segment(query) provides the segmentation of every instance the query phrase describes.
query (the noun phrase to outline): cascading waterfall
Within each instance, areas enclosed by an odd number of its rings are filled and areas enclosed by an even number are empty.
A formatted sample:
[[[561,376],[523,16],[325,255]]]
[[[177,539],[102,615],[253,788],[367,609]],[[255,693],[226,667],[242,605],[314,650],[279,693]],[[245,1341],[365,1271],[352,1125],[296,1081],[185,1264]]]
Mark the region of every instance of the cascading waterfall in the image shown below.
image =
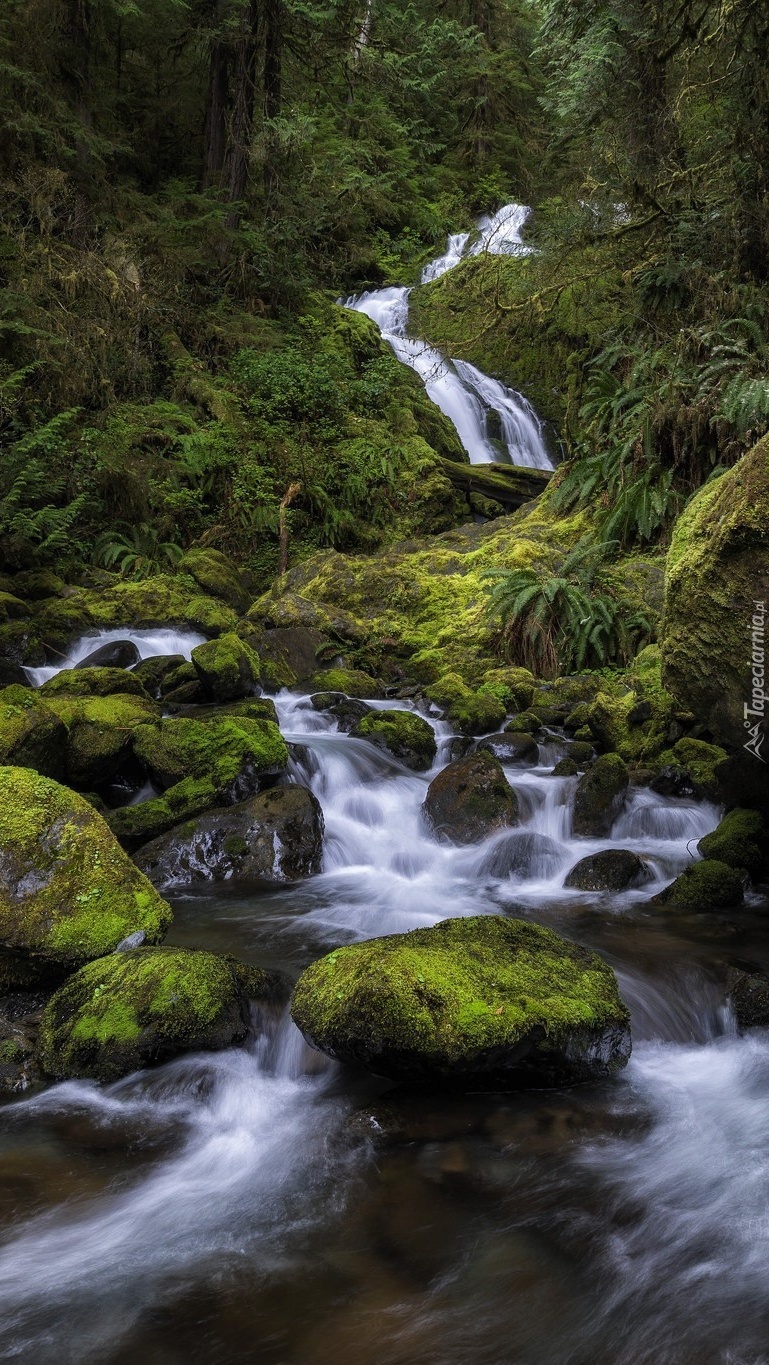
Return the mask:
[[[450,1101],[409,1098],[404,1110],[417,1113],[414,1137],[373,1164],[367,1135],[381,1130],[378,1116],[355,1127],[377,1102],[378,1082],[356,1079],[308,1048],[288,1018],[266,1017],[251,1049],[188,1057],[103,1088],[83,1081],[59,1085],[0,1110],[0,1175],[37,1174],[42,1194],[15,1213],[0,1251],[0,1337],[5,1357],[42,1362],[251,1359],[257,1346],[267,1362],[318,1365],[332,1353],[352,1362],[366,1353],[380,1365],[515,1361],[552,1365],[576,1358],[617,1362],[761,1362],[769,1320],[765,1295],[769,1250],[763,1211],[769,1189],[769,1040],[761,1034],[738,1037],[713,971],[723,948],[690,941],[649,906],[649,897],[689,863],[694,842],[718,823],[715,806],[634,790],[606,839],[574,838],[570,823],[575,780],[552,775],[564,743],[556,733],[541,744],[536,766],[505,768],[523,812],[522,825],[467,848],[433,841],[419,816],[430,774],[415,775],[373,746],[344,734],[306,698],[284,693],[275,699],[282,731],[294,748],[294,777],[311,786],[323,806],[326,825],[324,870],[300,885],[261,892],[221,888],[176,899],[173,941],[227,949],[245,958],[297,968],[341,942],[406,930],[457,915],[506,912],[537,919],[600,949],[615,966],[632,1014],[636,1052],[620,1080],[564,1095],[465,1098],[456,1113]],[[627,892],[597,896],[563,888],[568,868],[588,853],[611,847],[635,850],[648,864],[649,881]],[[196,637],[124,631],[146,653],[188,652]],[[448,761],[451,736],[447,722],[429,715],[439,747],[434,773]],[[101,643],[105,634],[82,641],[72,660]],[[352,1332],[350,1352],[334,1346]]]
[[[390,287],[348,298],[345,306],[368,315],[377,325],[399,360],[416,371],[422,379],[429,397],[453,423],[472,464],[501,462],[547,470],[554,468],[545,445],[541,423],[530,403],[520,394],[487,376],[466,361],[450,360],[424,342],[408,337],[409,287]],[[518,204],[505,206],[495,215],[481,219],[474,233],[450,235],[446,252],[423,268],[422,283],[433,281],[458,264],[464,258],[482,253],[520,255],[529,252],[520,235],[530,210]]]

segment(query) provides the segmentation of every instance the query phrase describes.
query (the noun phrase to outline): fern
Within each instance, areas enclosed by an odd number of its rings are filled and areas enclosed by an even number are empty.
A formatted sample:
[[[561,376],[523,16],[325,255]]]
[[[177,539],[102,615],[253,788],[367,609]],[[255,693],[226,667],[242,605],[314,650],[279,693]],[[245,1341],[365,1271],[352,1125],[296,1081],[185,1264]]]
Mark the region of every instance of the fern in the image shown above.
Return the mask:
[[[176,566],[183,553],[182,548],[174,542],[160,540],[157,528],[144,524],[134,528],[127,526],[121,535],[107,530],[96,541],[95,554],[98,561],[108,568],[116,567],[122,576],[134,580],[150,576],[163,568]]]

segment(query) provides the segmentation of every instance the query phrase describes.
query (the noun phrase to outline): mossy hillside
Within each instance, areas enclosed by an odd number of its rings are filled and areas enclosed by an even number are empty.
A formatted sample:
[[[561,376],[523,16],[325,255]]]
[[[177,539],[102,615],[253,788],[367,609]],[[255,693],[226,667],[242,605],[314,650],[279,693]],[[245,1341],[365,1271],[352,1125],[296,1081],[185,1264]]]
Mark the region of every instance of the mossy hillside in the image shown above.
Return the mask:
[[[299,979],[292,1002],[292,1018],[313,1045],[345,1060],[356,1060],[386,1074],[432,1075],[445,1078],[490,1064],[504,1070],[506,1053],[513,1054],[530,1035],[540,1033],[544,1052],[564,1047],[572,1034],[627,1027],[628,1014],[619,997],[615,976],[599,957],[543,928],[520,921],[485,916],[446,921],[433,927],[339,948],[313,965]]]
[[[375,711],[361,718],[352,731],[353,737],[364,739],[393,756],[415,771],[427,771],[435,761],[437,747],[433,729],[422,717],[408,711],[400,710]]]
[[[663,682],[681,705],[691,712],[719,743],[740,748],[745,743],[744,708],[752,696],[751,631],[756,601],[769,603],[769,437],[765,437],[729,471],[706,485],[694,495],[675,526],[668,558],[664,623],[662,635]]]
[[[55,993],[43,1011],[37,1053],[45,1073],[58,1078],[83,1076],[110,1081],[141,1067],[163,1061],[183,1051],[217,1049],[244,1041],[250,1025],[249,998],[253,991],[272,999],[275,989],[274,974],[242,967],[233,959],[202,951],[173,948],[146,948],[113,954],[86,965]]]
[[[59,696],[90,697],[108,697],[117,694],[140,697],[145,700],[152,700],[140,677],[122,668],[106,667],[91,667],[76,669],[64,669],[45,682],[39,690],[39,695],[43,698]]]
[[[676,910],[707,911],[735,908],[742,904],[744,898],[743,879],[740,871],[714,858],[691,864],[673,883],[652,899],[652,904]]]
[[[190,549],[179,561],[178,571],[194,579],[202,594],[215,598],[231,607],[236,613],[241,614],[246,611],[252,599],[248,579],[233,561],[216,549]]]
[[[39,694],[19,685],[12,685],[0,691],[0,764],[33,768],[44,775],[59,779],[64,777],[66,769],[67,728],[55,711],[47,706]]]
[[[104,820],[83,797],[28,769],[5,767],[0,768],[0,945],[23,960],[38,962],[42,974],[61,973],[113,950],[122,939],[137,930],[144,930],[149,943],[159,943],[171,922],[171,910],[121,850]],[[13,972],[7,961],[3,962],[3,973]]]
[[[748,809],[734,808],[724,817],[715,830],[701,839],[696,847],[703,858],[716,860],[732,868],[745,870],[754,878],[760,878],[769,871],[769,828],[766,820],[760,812]]]

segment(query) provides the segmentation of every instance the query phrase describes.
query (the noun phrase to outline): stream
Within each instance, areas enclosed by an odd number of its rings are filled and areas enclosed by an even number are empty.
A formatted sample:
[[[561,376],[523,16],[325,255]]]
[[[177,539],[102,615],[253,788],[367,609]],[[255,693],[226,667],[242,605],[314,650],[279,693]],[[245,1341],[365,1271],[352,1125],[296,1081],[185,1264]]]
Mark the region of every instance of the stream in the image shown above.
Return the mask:
[[[765,902],[755,896],[738,915],[665,916],[648,899],[688,863],[695,841],[719,821],[716,807],[633,789],[607,840],[574,839],[570,805],[576,780],[551,775],[566,747],[557,731],[545,737],[536,766],[505,768],[525,815],[521,826],[470,848],[435,844],[422,827],[419,809],[430,779],[448,760],[451,736],[446,722],[431,715],[439,751],[433,772],[417,776],[312,708],[308,698],[285,692],[275,698],[282,731],[294,747],[291,778],[311,786],[325,810],[326,834],[323,872],[298,885],[174,887],[171,943],[222,950],[294,975],[334,945],[480,912],[531,918],[600,951],[615,968],[632,1016],[634,1051],[628,1068],[613,1080],[569,1090],[459,1096],[403,1095],[387,1083],[345,1070],[308,1048],[288,1017],[264,1016],[251,1047],[183,1058],[108,1086],[68,1081],[0,1108],[0,1341],[3,1359],[37,1362],[178,1365],[260,1361],[260,1365],[360,1365],[643,1365],[759,1365],[769,1359],[769,1038],[760,1030],[739,1037],[724,1001],[724,966],[734,960],[769,965]],[[565,891],[565,873],[581,856],[607,846],[635,849],[649,862],[649,883],[620,895]],[[132,636],[144,654],[167,647],[167,635]],[[196,639],[176,636],[174,647],[189,651]]]

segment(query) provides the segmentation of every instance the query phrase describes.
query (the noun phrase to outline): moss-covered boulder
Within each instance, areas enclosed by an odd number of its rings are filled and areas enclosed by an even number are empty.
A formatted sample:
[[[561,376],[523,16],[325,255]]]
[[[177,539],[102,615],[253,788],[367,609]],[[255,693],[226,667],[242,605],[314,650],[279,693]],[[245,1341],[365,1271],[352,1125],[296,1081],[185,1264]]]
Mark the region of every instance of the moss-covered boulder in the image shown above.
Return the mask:
[[[168,947],[116,952],[88,964],[75,974],[53,996],[44,1010],[38,1043],[38,1057],[45,1072],[54,1078],[89,1077],[108,1082],[147,1066],[160,1063],[186,1051],[220,1049],[244,1042],[250,1030],[250,998],[278,999],[283,985],[278,975],[242,966],[233,959],[206,952]]]
[[[658,756],[653,766],[653,776],[650,782],[651,788],[660,794],[672,796],[694,796],[699,799],[718,800],[721,793],[720,770],[727,757],[725,750],[718,746],[688,737],[679,740],[669,749],[663,750]]]
[[[0,768],[0,984],[22,987],[38,980],[55,980],[89,960],[110,951],[130,933],[143,929],[149,943],[160,943],[171,920],[171,910],[117,844],[104,820],[83,797],[28,769],[5,767]]]
[[[0,764],[32,768],[46,776],[62,779],[66,772],[67,728],[55,711],[45,704],[39,693],[18,685],[12,685],[0,691]]]
[[[322,865],[324,822],[321,806],[310,791],[297,785],[274,787],[235,806],[209,811],[196,819],[175,827],[167,833],[138,850],[134,859],[137,865],[156,886],[164,888],[208,881],[263,881],[281,883],[295,881],[319,873]]]
[[[96,666],[98,667],[64,669],[45,682],[39,690],[40,697],[66,696],[85,697],[107,697],[119,694],[126,696],[137,696],[147,700],[153,700],[137,673],[127,671],[122,668]]]
[[[504,726],[504,733],[534,735],[542,731],[542,723],[537,715],[528,710],[518,713]]]
[[[469,844],[477,842],[502,829],[516,826],[519,822],[518,802],[514,791],[506,779],[500,763],[489,753],[477,752],[451,762],[431,781],[422,809],[428,828],[440,841],[458,844]]]
[[[81,790],[90,791],[119,777],[125,763],[130,759],[136,731],[160,715],[157,705],[149,699],[133,695],[91,696],[80,697],[63,694],[47,695],[46,704],[67,727],[66,772],[68,783]]]
[[[744,971],[732,968],[727,974],[727,986],[728,998],[738,1025],[741,1029],[769,1026],[769,978],[762,972]]]
[[[381,699],[385,694],[380,682],[360,670],[341,668],[332,668],[314,673],[307,685],[307,690],[312,693],[333,692],[341,693],[348,697],[364,699]]]
[[[701,839],[697,846],[702,858],[718,860],[732,868],[745,870],[753,879],[759,879],[769,871],[769,830],[766,819],[757,811],[735,808],[726,815],[715,830]]]
[[[450,672],[445,674],[425,690],[429,699],[444,709],[449,723],[457,733],[470,736],[486,734],[499,728],[505,718],[507,703],[502,700],[502,694],[512,696],[512,688],[504,686],[496,687],[492,685],[475,690],[469,688],[458,673]],[[528,695],[527,689],[522,689],[522,695]]]
[[[530,735],[524,733],[506,732],[486,737],[478,742],[477,748],[478,752],[489,752],[505,766],[527,767],[537,765],[539,757],[539,749],[537,743]]]
[[[177,565],[178,572],[191,576],[204,593],[221,600],[241,615],[247,610],[251,600],[251,595],[243,575],[236,565],[222,553],[214,549],[192,549],[185,554]]]
[[[763,610],[757,604],[769,604],[769,438],[765,437],[728,472],[706,484],[692,498],[674,528],[668,560],[663,631],[661,638],[664,683],[672,693],[721,744],[741,748],[750,737],[745,729],[745,706],[753,706],[754,674],[751,664],[754,630],[762,630]],[[769,717],[759,702],[757,715],[748,717],[763,739],[763,753],[769,755]],[[763,682],[756,690],[763,693]]]
[[[414,771],[420,772],[427,771],[434,763],[437,751],[437,746],[433,729],[424,718],[406,710],[372,710],[359,720],[351,732],[353,737],[365,740],[389,754]]]
[[[708,859],[691,865],[672,883],[652,899],[652,904],[676,910],[704,911],[728,909],[741,905],[744,899],[743,877],[739,871],[719,861]]]
[[[629,782],[628,770],[620,756],[612,753],[601,756],[580,778],[575,793],[573,815],[573,829],[575,836],[600,837],[610,834],[613,823],[623,806]]]
[[[600,689],[600,679],[594,674],[579,674],[560,677],[548,682],[539,683],[526,709],[530,710],[545,724],[563,724],[578,705],[592,702]]]
[[[639,885],[650,878],[650,868],[636,853],[629,850],[609,849],[586,857],[571,868],[564,882],[566,888],[587,891],[622,891]]]
[[[511,666],[489,670],[485,673],[483,681],[478,690],[482,693],[487,693],[496,697],[508,711],[513,710],[520,712],[528,709],[535,693],[537,685],[533,674],[525,667]]]
[[[311,966],[299,979],[292,1002],[292,1017],[311,1045],[345,1062],[360,1064],[379,1074],[403,1081],[491,1089],[568,1083],[610,1074],[626,1064],[630,1050],[629,1020],[612,971],[598,956],[537,925],[496,916],[448,920],[429,928],[341,947]]]
[[[234,633],[229,633],[192,649],[192,663],[206,695],[213,701],[226,702],[251,695],[259,690],[260,664],[259,657],[249,645]]]
[[[140,662],[130,675],[139,681],[151,697],[157,700],[162,696],[166,678],[186,662],[183,655],[162,655],[152,656]]]
[[[271,679],[279,686],[293,687],[310,679],[318,670],[318,655],[329,646],[328,636],[317,630],[296,626],[291,627],[258,631],[250,631],[247,638],[261,659],[263,686]],[[265,676],[267,670],[269,677]]]

